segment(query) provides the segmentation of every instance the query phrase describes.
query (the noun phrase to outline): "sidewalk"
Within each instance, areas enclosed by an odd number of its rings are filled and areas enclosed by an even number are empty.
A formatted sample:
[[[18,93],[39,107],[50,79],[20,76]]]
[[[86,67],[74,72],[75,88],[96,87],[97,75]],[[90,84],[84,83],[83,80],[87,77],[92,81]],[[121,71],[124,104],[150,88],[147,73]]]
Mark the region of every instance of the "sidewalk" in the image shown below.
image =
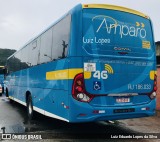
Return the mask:
[[[160,133],[160,111],[157,111],[156,115],[151,117],[147,117],[139,118],[131,119],[121,120],[119,121],[121,125],[122,125],[131,129],[137,132],[148,133]]]

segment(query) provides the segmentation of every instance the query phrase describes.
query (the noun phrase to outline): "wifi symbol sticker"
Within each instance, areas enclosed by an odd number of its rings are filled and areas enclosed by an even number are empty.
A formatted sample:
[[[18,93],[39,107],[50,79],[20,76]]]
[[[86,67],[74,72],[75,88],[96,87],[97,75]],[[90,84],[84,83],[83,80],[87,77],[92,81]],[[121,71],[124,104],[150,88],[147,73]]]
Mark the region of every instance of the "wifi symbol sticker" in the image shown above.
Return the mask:
[[[105,64],[105,71],[106,69],[109,74],[114,74],[113,68],[108,64]]]

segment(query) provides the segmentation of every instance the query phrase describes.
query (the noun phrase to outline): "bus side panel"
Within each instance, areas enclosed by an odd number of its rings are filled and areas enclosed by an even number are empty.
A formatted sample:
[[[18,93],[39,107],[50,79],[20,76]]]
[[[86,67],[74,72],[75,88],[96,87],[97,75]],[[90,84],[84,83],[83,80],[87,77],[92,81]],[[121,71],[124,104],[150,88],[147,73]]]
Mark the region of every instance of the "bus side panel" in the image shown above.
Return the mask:
[[[16,72],[12,74],[7,77],[7,81],[9,81],[9,85],[8,88],[9,86],[8,90],[9,92],[8,91],[10,98],[17,98],[19,92],[18,90],[19,86],[18,88],[19,81],[19,78],[16,76],[19,76],[19,74],[20,73]]]
[[[45,89],[44,92],[44,100],[45,106],[44,104],[45,115],[50,116],[59,119],[60,116],[62,118],[68,120],[68,91],[60,90],[49,89]],[[51,115],[52,113],[54,115]],[[50,112],[51,114],[49,114]]]
[[[18,84],[19,88],[17,96],[17,99],[25,103],[26,103],[26,91],[30,90],[28,88],[29,74],[29,69],[24,69],[26,70],[22,70],[18,73],[20,74],[19,79],[19,86]]]
[[[68,120],[68,108],[69,104],[68,99],[68,78],[63,79],[63,77],[68,77],[68,59],[66,58],[64,59],[63,59],[48,63],[35,66],[31,68],[27,69],[17,72],[11,74],[11,75],[7,76],[7,80],[10,84],[8,86],[9,94],[10,98],[12,98],[16,101],[24,105],[26,105],[26,92],[29,91],[31,95],[33,103],[33,108],[34,110],[46,115],[52,117],[65,120]],[[47,73],[48,73],[52,74],[48,77],[47,78]]]
[[[73,122],[72,121],[72,117],[76,114],[78,114],[74,112],[77,111],[81,109],[83,109],[83,103],[81,103],[75,100],[72,96],[72,87],[74,79],[75,76],[80,73],[83,73],[82,64],[83,66],[82,61],[82,57],[70,57],[69,68],[70,69],[74,69],[75,71],[74,76],[71,80],[70,78],[69,81],[68,85],[69,91],[68,90],[69,94],[69,121]],[[72,102],[75,101],[76,101],[76,106],[75,103]],[[72,73],[70,72],[69,72],[70,74]]]
[[[23,86],[19,87],[19,88],[18,92],[19,90],[18,94],[17,99],[25,103],[26,103],[26,93],[27,87],[26,86]]]
[[[72,10],[72,15],[71,32],[71,40],[69,51],[70,60],[69,65],[69,69],[82,69],[82,73],[83,72],[82,53],[82,20],[82,4],[78,5]],[[85,104],[79,102],[74,99],[72,95],[72,87],[75,75],[72,79],[69,79],[68,88],[69,88],[68,93],[69,91],[69,121],[71,122],[75,122],[75,115],[77,115],[77,111],[81,110]],[[74,102],[76,103],[73,103]]]
[[[44,84],[44,102],[43,100],[44,105],[45,115],[50,116],[55,118],[65,120],[63,119],[68,120],[68,114],[69,116],[68,108],[69,104],[68,103],[68,59],[66,58],[64,59],[59,60],[49,63],[48,63],[47,67],[44,66],[45,73]],[[47,70],[45,70],[45,68],[47,68]]]

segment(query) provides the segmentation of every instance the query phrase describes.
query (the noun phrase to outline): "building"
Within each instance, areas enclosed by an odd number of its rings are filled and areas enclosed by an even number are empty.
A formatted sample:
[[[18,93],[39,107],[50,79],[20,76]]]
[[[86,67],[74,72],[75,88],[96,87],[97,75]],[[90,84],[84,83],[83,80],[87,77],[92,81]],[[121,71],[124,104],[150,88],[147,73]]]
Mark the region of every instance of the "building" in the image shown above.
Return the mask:
[[[160,56],[160,41],[156,41],[158,42],[155,42],[156,48],[156,55],[159,56]]]
[[[156,45],[156,50],[157,62],[158,67],[160,64],[160,41],[159,41],[155,43]]]

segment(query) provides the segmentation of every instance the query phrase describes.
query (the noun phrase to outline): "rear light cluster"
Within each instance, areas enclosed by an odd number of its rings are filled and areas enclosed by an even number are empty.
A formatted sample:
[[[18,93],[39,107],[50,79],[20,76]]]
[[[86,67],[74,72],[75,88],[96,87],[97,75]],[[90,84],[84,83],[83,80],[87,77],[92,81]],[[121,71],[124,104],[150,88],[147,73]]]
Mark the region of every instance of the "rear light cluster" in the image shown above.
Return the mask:
[[[154,91],[157,91],[157,75],[155,73],[154,82]]]
[[[94,97],[94,96],[88,93],[85,89],[84,80],[83,73],[79,73],[81,74],[76,75],[73,82],[72,89],[72,94],[73,98],[81,102],[90,102]]]
[[[157,98],[156,97],[157,85],[157,75],[155,73],[154,82],[153,91],[152,91],[150,95],[149,95],[151,99]]]

